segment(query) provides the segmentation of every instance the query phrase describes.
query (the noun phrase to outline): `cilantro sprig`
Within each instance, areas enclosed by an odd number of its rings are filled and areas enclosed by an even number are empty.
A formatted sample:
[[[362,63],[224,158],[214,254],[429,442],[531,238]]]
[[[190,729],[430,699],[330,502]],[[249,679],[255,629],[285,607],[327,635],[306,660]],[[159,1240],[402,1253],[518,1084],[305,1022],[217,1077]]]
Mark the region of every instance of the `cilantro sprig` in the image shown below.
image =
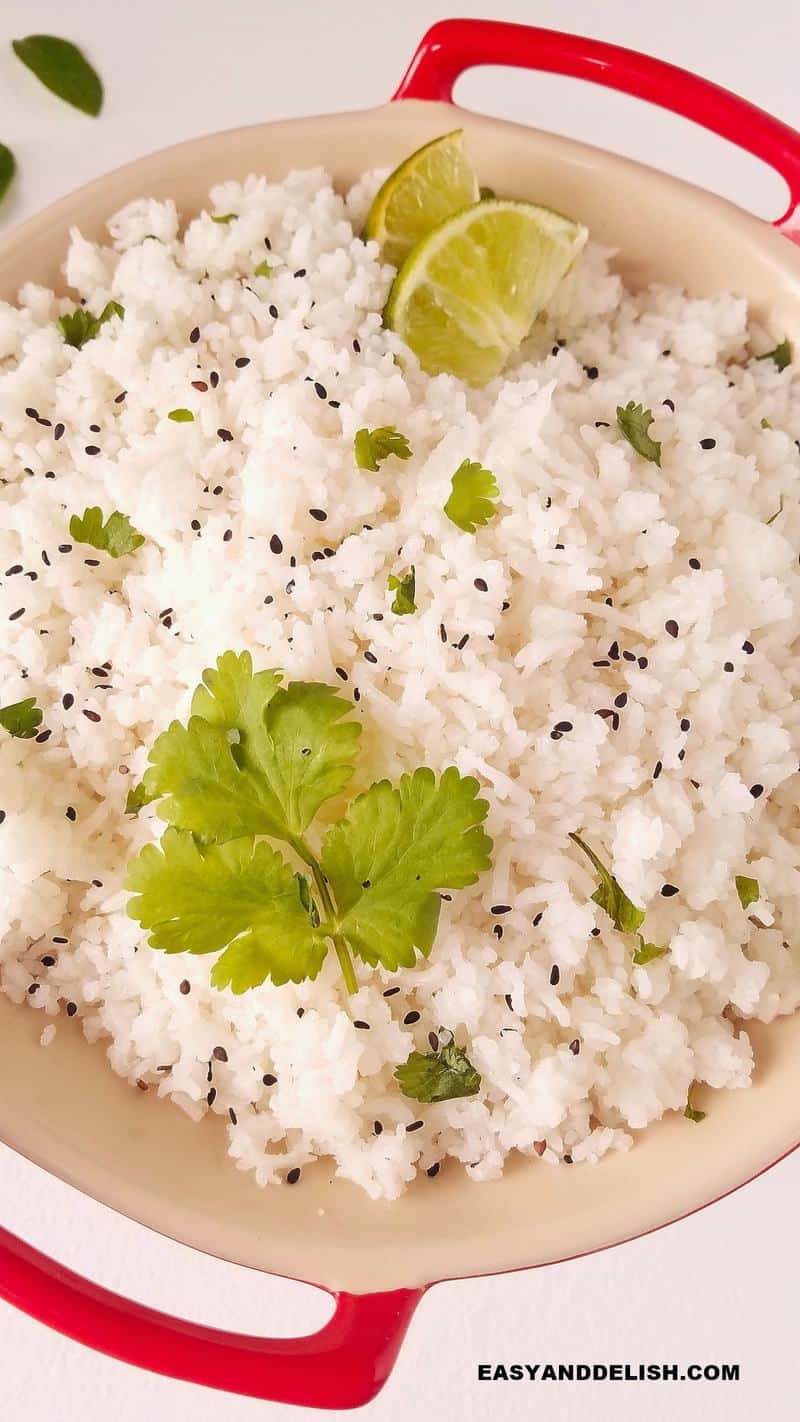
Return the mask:
[[[345,790],[354,772],[361,726],[348,717],[353,708],[335,689],[315,683],[282,683],[277,670],[254,671],[250,654],[228,651],[203,675],[186,725],[174,720],[150,748],[149,764],[129,811],[157,798],[159,815],[168,825],[159,847],[148,845],[128,867],[129,913],[149,931],[152,946],[165,952],[222,953],[212,971],[212,983],[241,993],[269,978],[276,984],[316,977],[331,945],[337,954],[348,992],[357,988],[353,956],[372,966],[413,966],[417,952],[428,957],[436,937],[442,890],[470,886],[490,864],[492,843],[481,826],[489,808],[478,796],[478,782],[449,766],[439,778],[423,766],[394,785],[382,779],[354,800],[317,849],[307,833],[321,808]],[[266,840],[277,840],[311,872],[308,878]]]
[[[413,564],[407,571],[399,575],[389,574],[387,582],[388,591],[396,593],[391,605],[391,610],[398,615],[407,615],[415,613],[417,609],[415,600],[416,588],[415,568]]]
[[[465,459],[452,476],[450,494],[444,506],[444,511],[448,518],[463,531],[474,534],[477,526],[486,525],[496,512],[496,501],[501,494],[493,473],[482,467],[480,463]]]
[[[99,316],[95,317],[87,307],[77,307],[72,313],[67,313],[58,318],[57,325],[67,345],[80,350],[89,341],[95,338],[103,326],[114,317],[124,319],[125,312],[121,304],[112,300],[106,304]]]
[[[362,428],[358,430],[354,438],[354,453],[358,467],[370,472],[377,472],[381,463],[392,455],[402,460],[407,460],[413,456],[407,437],[401,433],[393,426],[387,426],[374,429]]]
[[[111,557],[115,559],[133,552],[145,543],[145,538],[135,529],[126,515],[115,510],[104,522],[102,510],[97,505],[86,509],[82,516],[74,515],[70,518],[69,527],[70,534],[75,542],[86,544],[100,551],[108,552]]]
[[[43,717],[42,710],[37,706],[34,696],[0,708],[0,726],[4,729],[13,737],[23,739],[33,739],[39,731]]]
[[[772,360],[780,373],[791,364],[793,359],[793,349],[792,344],[788,339],[784,339],[772,349],[756,357],[758,361]]]
[[[625,407],[617,406],[616,415],[618,428],[637,453],[649,461],[661,467],[661,442],[650,438],[649,429],[654,419],[651,411],[631,401]]]
[[[601,880],[590,898],[608,914],[616,930],[636,936],[639,945],[632,955],[633,965],[644,966],[666,954],[666,947],[647,941],[640,930],[646,916],[645,910],[638,907],[626,894],[617,880],[585,841],[575,833],[570,833],[569,837],[589,859]]]
[[[693,1106],[693,1094],[698,1083],[694,1081],[691,1085],[687,1094],[687,1099],[683,1114],[686,1118],[695,1123],[701,1123],[706,1117],[707,1113]]]
[[[426,1054],[413,1051],[407,1060],[395,1069],[394,1075],[405,1095],[412,1099],[425,1103],[435,1103],[476,1095],[480,1088],[481,1077],[470,1061],[464,1049],[456,1045],[451,1034],[447,1034],[449,1039],[440,1045],[436,1051]]]

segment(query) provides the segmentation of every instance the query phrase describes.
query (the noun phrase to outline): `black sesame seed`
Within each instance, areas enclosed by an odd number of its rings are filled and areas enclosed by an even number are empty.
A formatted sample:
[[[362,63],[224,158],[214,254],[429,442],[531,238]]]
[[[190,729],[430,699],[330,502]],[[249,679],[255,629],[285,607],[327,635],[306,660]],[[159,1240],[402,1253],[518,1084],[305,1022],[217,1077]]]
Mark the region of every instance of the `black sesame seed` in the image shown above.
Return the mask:
[[[288,1184],[293,1185],[300,1181],[301,1171],[299,1167],[294,1167],[287,1173],[286,1180]]]
[[[417,1120],[406,1126],[406,1132],[409,1133],[414,1132],[422,1128],[425,1123],[421,1120]]]
[[[564,1164],[571,1165],[573,1162],[573,1156],[568,1153],[562,1157]]]
[[[297,269],[293,274],[295,278],[302,278],[306,276],[307,272],[306,268],[302,268]]]
[[[628,698],[626,692],[620,692],[614,699],[614,705],[621,709],[626,706]]]
[[[327,402],[331,408],[336,409],[340,408],[340,401],[335,399],[331,399]]]
[[[411,1010],[405,1014],[403,1021],[404,1025],[413,1025],[420,1020],[421,1014],[415,1010]]]
[[[17,575],[23,571],[23,564],[15,564],[7,569],[5,575],[7,577]]]
[[[674,402],[670,399],[666,399],[662,401],[663,405],[670,409],[674,414],[675,408]]]
[[[695,557],[693,557],[688,560],[690,568],[694,570],[700,570],[701,566],[700,560]]]
[[[679,631],[679,625],[675,619],[668,619],[665,623],[665,630],[672,638],[677,638]]]
[[[191,991],[191,986],[188,980],[182,980],[179,986],[179,990],[182,995],[189,995]]]
[[[209,375],[209,382],[212,388],[216,388],[219,384],[220,377],[218,371],[212,371]]]
[[[276,1084],[278,1078],[273,1074],[267,1073],[262,1076],[262,1084],[269,1087]]]
[[[232,541],[233,533],[232,529],[227,529],[223,535],[223,541],[228,542]]]
[[[441,623],[439,629],[440,640],[444,643],[447,643],[448,636],[445,625]]]
[[[220,1045],[213,1048],[212,1057],[216,1060],[224,1063],[228,1061],[228,1055],[226,1049]]]
[[[656,762],[654,769],[652,777],[654,781],[658,779],[662,772],[663,766],[660,760]]]
[[[21,607],[8,616],[10,621],[14,621],[22,617],[25,611],[25,607]]]
[[[274,304],[270,304],[268,308],[270,316],[274,319],[277,319],[279,314],[277,308]]]
[[[623,659],[630,662],[636,662],[636,655],[628,650],[627,649],[622,652]]]
[[[352,344],[354,352],[358,355],[361,351],[361,346],[357,338],[354,338]]]
[[[322,522],[326,521],[327,517],[326,511],[316,508],[311,508],[309,511],[310,516],[317,521]]]
[[[499,924],[494,924],[492,930],[493,934],[498,940],[498,941],[502,939],[503,935],[503,926]]]
[[[356,1028],[362,1030],[370,1030],[370,1024],[364,1020],[358,1019],[359,1020],[354,1020],[353,1025]]]
[[[241,357],[236,359],[234,363],[236,368],[241,369],[247,367],[250,363],[250,358],[245,357]]]
[[[200,330],[196,325],[190,332],[189,336],[189,340],[192,344],[196,344],[200,338]]]
[[[68,1002],[66,1007],[67,1015],[71,1017],[77,1013],[77,1004],[73,1002]]]
[[[209,1107],[213,1106],[215,1100],[217,1095],[217,1089],[212,1086],[209,1090],[206,1097],[207,1103]]]
[[[557,722],[554,728],[555,731],[561,734],[566,734],[573,730],[573,722],[566,720]]]
[[[535,916],[532,921],[532,926],[537,927],[540,923],[543,917],[543,911],[539,911]]]
[[[222,427],[217,430],[217,437],[224,442],[231,442],[234,437],[231,431],[226,428]]]
[[[384,998],[388,998],[394,996],[400,992],[400,986],[393,986],[383,991]]]
[[[33,995],[39,991],[39,983],[34,982],[29,985],[27,990],[29,995]]]
[[[498,916],[512,912],[512,906],[505,904],[498,904],[496,905],[492,905],[490,910],[491,914]]]
[[[677,758],[681,763],[685,758],[686,753],[684,748],[681,748],[678,752]]]
[[[560,981],[560,970],[558,965],[554,964],[551,969],[549,979],[551,986],[557,986]]]
[[[65,425],[61,422],[57,422],[53,431],[53,437],[55,441],[61,440],[65,432]]]
[[[705,450],[710,450],[716,447],[716,440],[711,437],[707,437],[700,440],[700,447]]]
[[[426,1170],[426,1175],[430,1178],[435,1178],[438,1174],[440,1170],[440,1162],[433,1162]]]
[[[578,1055],[580,1051],[580,1042],[578,1038],[572,1040],[569,1045],[569,1051],[574,1055]]]
[[[279,555],[283,550],[283,542],[277,534],[273,534],[270,539],[269,545],[271,550],[274,554]]]
[[[6,813],[4,810],[0,810],[0,825],[5,821],[6,817]]]
[[[461,638],[455,645],[456,649],[461,651],[465,647],[469,639],[469,634],[465,633]]]
[[[428,1042],[433,1052],[437,1052],[439,1048],[439,1039],[437,1033],[431,1030],[428,1035]]]
[[[599,420],[594,422],[595,428],[610,428],[609,422]]]
[[[337,675],[341,680],[346,681],[348,680],[348,675],[346,671],[341,667],[337,666],[335,669]]]
[[[85,448],[85,453],[90,456],[97,456],[100,452],[100,447],[95,445],[86,445]]]
[[[377,664],[378,658],[371,650],[367,650],[364,654],[365,660],[372,664]]]
[[[586,376],[590,380],[595,380],[598,376],[599,372],[597,366],[585,366],[584,368]]]
[[[37,743],[41,744],[46,742],[51,736],[52,732],[48,729],[39,733],[35,738]]]
[[[73,806],[68,806],[65,812],[67,819],[74,823],[77,818],[77,813]]]
[[[200,522],[196,519],[192,519],[190,525],[191,529],[197,532],[200,530],[201,526]]]
[[[100,566],[100,560],[85,558],[84,562],[86,566],[95,567]]]
[[[332,558],[335,554],[335,550],[330,547],[325,547],[323,551],[325,558]]]
[[[353,698],[356,703],[360,702],[361,698],[361,693],[359,688],[355,687],[353,691]]]
[[[763,793],[764,789],[763,785],[757,783],[750,787],[750,794],[754,799],[758,799]]]
[[[638,665],[640,669],[646,669],[649,664],[648,658],[645,656],[640,656],[638,659]]]
[[[382,1122],[376,1119],[373,1123],[373,1131],[376,1136],[380,1136],[382,1133],[384,1128]]]
[[[321,400],[327,400],[327,391],[325,387],[321,382],[315,381],[314,384],[314,391]]]
[[[607,659],[600,659],[593,662],[593,666],[596,668],[606,668],[610,666],[610,661]]]
[[[488,592],[488,583],[482,578],[478,577],[474,579],[474,585],[476,589],[482,592]]]
[[[753,643],[747,640],[742,644],[742,650],[748,655],[752,655],[754,651],[754,647]]]
[[[663,897],[667,898],[672,897],[678,894],[679,890],[677,887],[669,883],[663,884],[660,892]]]
[[[730,661],[726,661],[723,665],[723,670],[727,673],[732,673],[734,670],[734,663]]]
[[[93,710],[83,709],[82,713],[84,717],[94,723],[99,723],[101,720],[101,715]]]
[[[296,1014],[298,1019],[302,1019],[305,1014],[305,1007],[298,1007]]]
[[[230,1121],[233,1126],[237,1125],[237,1116],[234,1108],[230,1107],[228,1112]]]
[[[40,961],[44,967],[50,967],[54,966],[56,962],[56,958],[52,955],[48,954],[43,956]]]
[[[620,651],[618,641],[614,640],[608,650],[608,657],[612,660],[619,660],[620,656]]]

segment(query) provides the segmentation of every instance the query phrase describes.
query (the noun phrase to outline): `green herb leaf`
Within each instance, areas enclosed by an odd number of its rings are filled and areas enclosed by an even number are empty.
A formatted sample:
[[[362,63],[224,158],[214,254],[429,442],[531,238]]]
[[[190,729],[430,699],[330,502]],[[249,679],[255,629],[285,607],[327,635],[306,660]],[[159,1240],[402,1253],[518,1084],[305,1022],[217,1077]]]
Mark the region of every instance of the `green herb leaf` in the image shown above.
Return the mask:
[[[783,495],[779,495],[779,506],[775,513],[771,517],[766,520],[766,525],[770,526],[773,524],[783,511],[784,505],[784,499]]]
[[[451,1042],[440,1047],[438,1051],[428,1054],[413,1051],[406,1062],[396,1068],[394,1075],[400,1085],[404,1095],[424,1103],[435,1103],[475,1095],[481,1086],[481,1076],[472,1065],[463,1049]]]
[[[624,407],[617,407],[616,415],[619,429],[638,454],[661,467],[661,442],[651,439],[648,432],[654,418],[651,411],[644,409],[642,405],[630,402]]]
[[[148,788],[146,775],[138,784],[130,789],[127,794],[125,808],[125,814],[132,815],[138,814],[139,810],[158,797]]]
[[[434,942],[440,907],[439,891],[472,885],[490,864],[492,842],[481,826],[489,806],[478,797],[479,783],[450,766],[437,782],[432,770],[424,767],[402,777],[397,788],[384,779],[355,800],[342,820],[330,830],[321,855],[322,870],[332,886],[339,912],[339,928],[363,961],[393,969],[413,966],[415,948],[427,957]]]
[[[46,35],[33,35],[13,41],[12,46],[17,56],[52,93],[88,115],[97,116],[102,108],[103,98],[103,86],[98,74],[78,48],[68,40]]]
[[[160,848],[148,844],[130,864],[125,885],[134,896],[128,903],[128,913],[149,932],[151,947],[170,953],[206,954],[226,949],[213,967],[211,978],[214,987],[230,986],[237,995],[269,978],[276,984],[316,977],[324,959],[326,946],[302,904],[295,877],[280,855],[265,843],[240,840],[228,844],[200,846],[190,833],[167,829]]]
[[[735,875],[735,885],[741,906],[745,910],[760,898],[760,887],[757,879],[741,875]]]
[[[768,429],[772,428],[770,421],[766,417],[762,417],[760,423],[760,427],[763,429]]]
[[[495,501],[500,497],[500,491],[493,474],[478,463],[465,459],[452,476],[451,492],[444,506],[444,512],[453,523],[466,532],[474,534],[477,526],[487,524],[496,512]]]
[[[400,433],[392,425],[371,430],[364,428],[357,430],[354,441],[354,452],[357,465],[367,471],[376,472],[383,461],[393,455],[403,460],[411,459],[412,453],[406,436]]]
[[[388,578],[387,585],[389,591],[394,591],[396,595],[392,603],[392,610],[395,614],[402,615],[412,614],[417,610],[415,599],[415,569],[413,565],[408,571],[398,576],[390,574]]]
[[[124,319],[124,309],[120,303],[112,300],[106,304],[99,317],[95,317],[87,308],[80,307],[58,318],[57,325],[63,336],[66,344],[80,350],[87,341],[95,338],[104,324],[115,316]]]
[[[633,958],[633,963],[638,966],[645,965],[654,960],[664,955],[667,950],[665,947],[648,942],[646,942],[643,935],[638,933],[639,947],[634,953]]]
[[[255,276],[269,277],[273,271],[273,267],[265,260],[258,264],[254,271]]]
[[[147,541],[133,526],[127,516],[117,511],[113,512],[104,524],[102,510],[96,506],[85,509],[83,516],[74,515],[70,518],[69,531],[75,542],[89,545],[100,551],[108,552],[113,559],[132,553]]]
[[[35,737],[41,724],[43,717],[41,709],[37,706],[35,698],[31,697],[0,708],[0,727],[4,728],[13,738],[30,739]]]
[[[787,339],[785,339],[773,349],[757,357],[758,360],[772,360],[777,367],[778,371],[782,371],[792,363],[793,357],[793,348],[791,342]]]
[[[479,189],[479,196],[481,201],[493,200],[497,197],[495,190],[488,186],[481,185]]]
[[[637,932],[645,918],[645,912],[634,905],[608,870],[589,846],[576,833],[570,833],[569,837],[584,853],[589,859],[599,875],[601,882],[592,896],[592,900],[607,912],[618,930],[631,933]]]
[[[16,162],[13,154],[7,146],[0,142],[0,202],[3,199],[12,181],[16,171]]]
[[[168,418],[172,421],[178,423],[183,423],[194,422],[195,416],[191,410],[184,408],[176,408],[168,413]]]
[[[280,673],[268,671],[253,674],[251,654],[227,652],[218,661],[216,669],[208,669],[194,697],[188,727],[174,721],[155,743],[150,753],[152,783],[158,794],[170,796],[158,810],[166,821],[220,843],[247,834],[264,834],[291,841],[301,835],[326,800],[341,792],[352,776],[360,728],[359,722],[343,721],[352,705],[327,686],[298,682],[279,690]]]
[[[692,1102],[692,1095],[698,1083],[694,1082],[691,1086],[687,1095],[687,1102],[683,1113],[686,1118],[696,1123],[703,1121],[706,1117],[707,1113],[693,1107]]]
[[[226,225],[233,221],[239,214],[232,212],[221,215],[212,215],[211,220],[216,223]]]

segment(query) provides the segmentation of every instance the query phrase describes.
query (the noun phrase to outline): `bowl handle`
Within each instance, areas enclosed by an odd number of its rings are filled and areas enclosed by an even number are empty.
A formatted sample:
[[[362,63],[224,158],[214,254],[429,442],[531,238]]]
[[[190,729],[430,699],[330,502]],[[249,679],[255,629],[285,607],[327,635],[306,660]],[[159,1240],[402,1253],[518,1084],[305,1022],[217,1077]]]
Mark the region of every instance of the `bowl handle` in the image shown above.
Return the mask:
[[[0,1228],[0,1297],[68,1337],[118,1359],[164,1375],[259,1399],[326,1408],[348,1408],[363,1405],[375,1396],[389,1376],[413,1312],[424,1291],[418,1288],[363,1295],[335,1293],[335,1314],[319,1332],[305,1338],[263,1339],[210,1328],[178,1319],[117,1295],[74,1273]]]
[[[622,47],[588,37],[502,21],[474,19],[453,19],[437,22],[425,33],[393,98],[453,102],[453,83],[468,69],[482,65],[505,65],[574,76],[634,95],[693,120],[762,159],[783,177],[791,193],[789,207],[774,225],[784,229],[800,206],[800,133],[734,93],[675,65]],[[796,227],[791,235],[800,240]]]

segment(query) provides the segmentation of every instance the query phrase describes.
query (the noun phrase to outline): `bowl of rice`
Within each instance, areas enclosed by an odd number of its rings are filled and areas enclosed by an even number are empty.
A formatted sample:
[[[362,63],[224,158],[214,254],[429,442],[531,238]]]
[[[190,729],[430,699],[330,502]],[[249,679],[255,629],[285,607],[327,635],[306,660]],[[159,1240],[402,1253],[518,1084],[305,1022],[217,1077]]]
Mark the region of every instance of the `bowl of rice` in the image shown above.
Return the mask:
[[[800,1037],[797,643],[800,411],[792,343],[800,339],[800,255],[789,228],[800,193],[800,136],[731,95],[672,67],[595,41],[492,22],[447,21],[426,35],[393,102],[375,111],[273,123],[196,140],[134,163],[69,196],[0,241],[0,622],[0,1038],[7,1067],[0,1099],[0,1139],[62,1179],[147,1226],[221,1258],[314,1283],[337,1296],[333,1320],[309,1340],[252,1340],[169,1319],[84,1282],[0,1228],[0,1295],[69,1335],[138,1365],[254,1396],[339,1408],[367,1402],[385,1381],[420,1296],[433,1281],[558,1262],[653,1230],[738,1188],[798,1145],[793,1088]],[[352,982],[341,943],[307,971],[249,977],[251,958],[212,978],[205,952],[234,901],[229,880],[169,946],[131,901],[131,862],[155,869],[179,842],[208,876],[217,862],[182,783],[170,830],[144,792],[161,737],[187,733],[235,654],[253,685],[276,667],[289,686],[325,688],[332,736],[360,727],[351,783],[330,780],[331,824],[377,786],[472,788],[469,833],[492,847],[473,871],[436,879],[435,923],[421,958],[375,948],[365,925]],[[521,348],[483,384],[427,369],[382,318],[396,273],[362,229],[388,171],[458,123],[479,177],[505,198],[544,204],[588,228],[588,244]],[[792,209],[774,226],[683,182],[579,143],[460,110],[453,120],[452,83],[467,67],[492,62],[578,74],[667,105],[758,152],[788,180]],[[468,464],[492,475],[491,508],[471,523],[453,516],[454,472]],[[342,846],[301,882],[324,897],[341,870]],[[407,1088],[409,1062],[460,1084]],[[389,812],[378,805],[366,838],[379,842]],[[371,884],[351,852],[354,895]],[[430,810],[447,842],[450,804]],[[386,430],[403,437],[370,463]]]

